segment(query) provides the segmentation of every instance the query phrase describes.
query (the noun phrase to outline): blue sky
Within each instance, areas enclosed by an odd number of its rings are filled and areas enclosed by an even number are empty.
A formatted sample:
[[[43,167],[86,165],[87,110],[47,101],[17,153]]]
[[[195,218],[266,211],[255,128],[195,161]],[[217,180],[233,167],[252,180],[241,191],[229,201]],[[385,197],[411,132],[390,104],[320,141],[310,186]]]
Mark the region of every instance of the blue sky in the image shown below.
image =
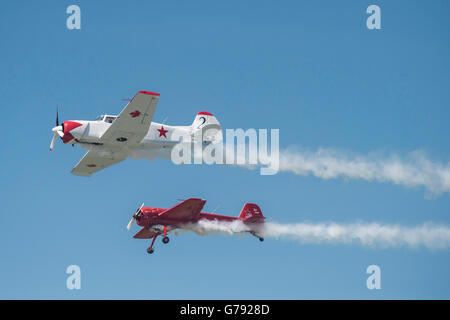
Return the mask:
[[[0,299],[60,299],[127,298],[148,299],[309,299],[450,298],[449,251],[405,248],[377,249],[357,245],[301,244],[293,241],[269,240],[262,243],[251,237],[200,237],[193,235],[175,236],[167,247],[158,240],[153,257],[146,254],[147,241],[134,239],[125,228],[132,214],[143,201],[150,206],[171,207],[177,198],[200,197],[207,200],[206,211],[221,205],[217,213],[237,215],[245,202],[257,202],[269,220],[280,222],[379,222],[413,226],[428,221],[449,225],[449,193],[425,199],[426,189],[347,179],[326,180],[283,173],[272,176],[259,176],[258,171],[214,166],[176,166],[167,161],[127,160],[87,179],[69,174],[85,151],[58,143],[52,153],[48,151],[55,119],[55,106],[60,105],[60,120],[91,119],[102,113],[118,114],[126,103],[119,99],[132,97],[138,90],[150,90],[162,94],[153,120],[176,125],[189,125],[198,111],[206,110],[216,115],[224,128],[280,128],[280,147],[295,146],[314,150],[323,147],[365,154],[377,152],[404,154],[420,149],[436,162],[448,163],[450,155],[448,120],[450,116],[449,5],[448,1],[286,1],[281,4],[269,1],[201,1],[161,3],[149,1],[43,1],[38,2],[12,1],[2,3],[0,14],[0,72],[3,140],[2,145],[0,239]],[[371,3],[381,6],[383,29],[373,31],[366,29],[366,9]],[[82,30],[67,30],[65,8],[74,3],[81,7]],[[66,267],[72,264],[81,266],[82,290],[66,290]],[[366,267],[373,264],[381,266],[382,290],[366,289]]]

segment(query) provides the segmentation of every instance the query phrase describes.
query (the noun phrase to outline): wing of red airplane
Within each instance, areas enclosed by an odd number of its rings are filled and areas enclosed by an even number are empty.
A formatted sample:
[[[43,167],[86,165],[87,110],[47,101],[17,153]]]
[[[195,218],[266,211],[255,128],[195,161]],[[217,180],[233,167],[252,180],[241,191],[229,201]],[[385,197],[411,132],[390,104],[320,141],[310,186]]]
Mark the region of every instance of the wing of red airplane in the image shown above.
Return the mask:
[[[157,217],[162,218],[169,220],[173,220],[175,222],[188,222],[197,221],[200,217],[200,213],[206,201],[201,199],[195,198],[190,198],[162,212]]]
[[[139,143],[145,136],[148,132],[156,107],[160,94],[147,91],[139,91],[127,105],[101,137],[100,141],[104,143],[108,143],[120,146],[130,144]]]
[[[157,233],[148,229],[144,227],[145,228],[143,228],[133,236],[134,238],[143,239],[147,239],[152,238],[156,235],[158,235],[161,233]]]

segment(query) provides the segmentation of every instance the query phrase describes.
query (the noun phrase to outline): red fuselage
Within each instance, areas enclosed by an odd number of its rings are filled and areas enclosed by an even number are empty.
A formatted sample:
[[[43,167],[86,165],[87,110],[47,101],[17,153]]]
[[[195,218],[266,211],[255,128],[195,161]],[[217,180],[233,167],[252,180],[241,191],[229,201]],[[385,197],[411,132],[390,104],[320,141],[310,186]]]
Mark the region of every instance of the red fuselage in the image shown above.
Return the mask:
[[[199,217],[194,219],[175,219],[162,216],[158,216],[167,209],[152,207],[141,207],[141,212],[137,220],[137,224],[143,227],[149,228],[153,225],[158,225],[177,226],[183,224],[190,223],[194,223],[202,219],[224,221],[230,222],[238,219],[237,217],[227,216],[209,213],[204,212],[200,212]]]

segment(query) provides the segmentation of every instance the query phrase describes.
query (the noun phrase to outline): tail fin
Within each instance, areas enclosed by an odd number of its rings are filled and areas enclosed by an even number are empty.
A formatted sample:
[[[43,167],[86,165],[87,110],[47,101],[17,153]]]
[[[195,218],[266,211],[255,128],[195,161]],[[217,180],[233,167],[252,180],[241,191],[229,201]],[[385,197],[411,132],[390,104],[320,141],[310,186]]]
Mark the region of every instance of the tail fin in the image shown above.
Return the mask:
[[[245,223],[263,223],[265,218],[263,215],[261,210],[258,205],[251,203],[246,203],[243,208],[238,218],[241,220]]]
[[[193,132],[198,132],[196,131],[202,130],[203,136],[203,141],[213,141],[217,142],[222,140],[222,128],[218,120],[212,114],[208,112],[202,111],[197,114],[191,126]]]

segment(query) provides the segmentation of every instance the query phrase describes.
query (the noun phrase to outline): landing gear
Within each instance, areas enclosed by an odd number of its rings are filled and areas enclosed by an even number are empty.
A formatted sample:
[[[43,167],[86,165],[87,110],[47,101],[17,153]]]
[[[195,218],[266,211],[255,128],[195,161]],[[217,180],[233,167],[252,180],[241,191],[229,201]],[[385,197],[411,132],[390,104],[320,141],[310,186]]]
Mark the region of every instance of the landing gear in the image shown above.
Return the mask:
[[[160,233],[155,233],[152,239],[151,245],[147,248],[147,252],[148,254],[152,254],[154,251],[153,246],[157,237],[162,234]],[[164,226],[163,231],[162,237],[163,236],[162,241],[165,245],[166,244],[169,242],[169,238],[167,235],[167,228],[168,227]],[[139,216],[136,216],[136,220],[138,217]]]
[[[163,234],[164,236],[162,240],[163,243],[166,244],[169,242],[169,237],[167,235],[167,226],[164,226],[163,229]]]
[[[264,238],[256,234],[256,232],[252,231],[250,231],[250,234],[258,238],[259,240],[259,241],[263,242],[264,240]]]
[[[157,235],[153,236],[153,237],[150,247],[147,248],[147,253],[152,254],[154,251],[153,246],[156,239]]]

